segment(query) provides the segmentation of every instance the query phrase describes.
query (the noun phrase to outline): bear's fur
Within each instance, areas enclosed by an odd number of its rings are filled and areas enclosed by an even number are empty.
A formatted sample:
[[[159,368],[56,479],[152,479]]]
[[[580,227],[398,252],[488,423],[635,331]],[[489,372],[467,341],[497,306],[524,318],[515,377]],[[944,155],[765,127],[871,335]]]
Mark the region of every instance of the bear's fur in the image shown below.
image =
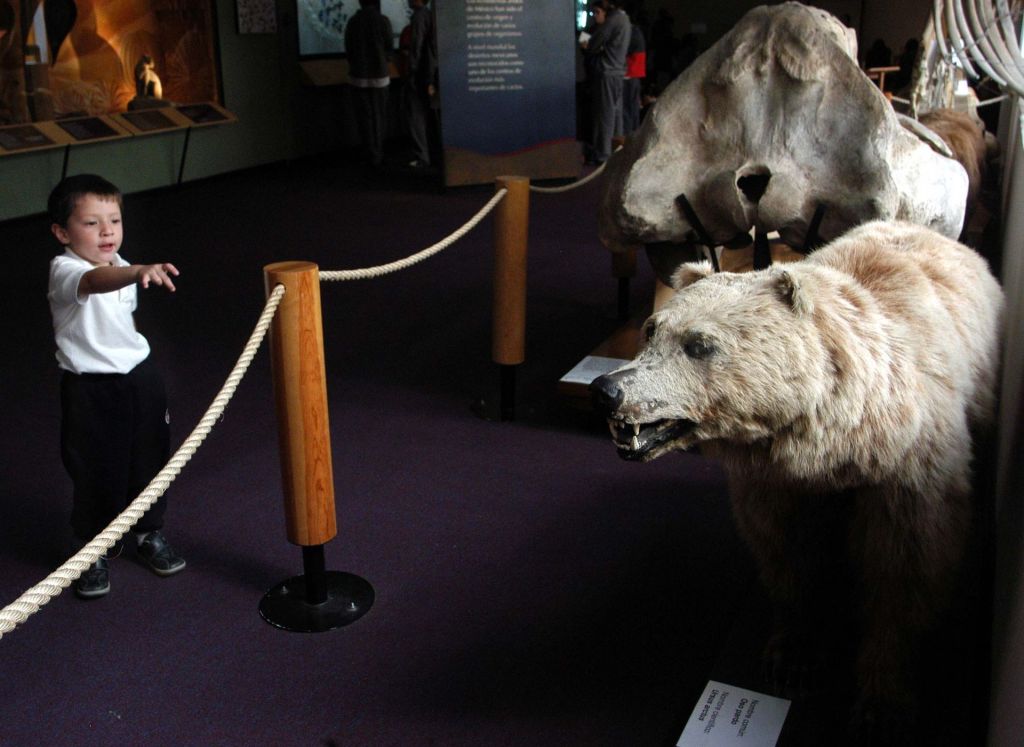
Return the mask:
[[[682,265],[673,276],[678,293],[644,324],[645,345],[634,361],[593,383],[594,403],[606,411],[621,456],[644,461],[697,444],[726,467],[737,528],[750,547],[775,609],[775,632],[766,650],[766,664],[777,684],[801,674],[821,656],[822,647],[813,645],[832,617],[844,616],[837,592],[854,590],[861,637],[856,657],[861,712],[873,719],[912,707],[912,650],[950,592],[966,538],[971,514],[971,429],[987,424],[993,415],[1002,293],[983,259],[969,248],[926,228],[907,223],[871,222],[853,230],[799,262],[752,273],[712,273],[708,263]]]

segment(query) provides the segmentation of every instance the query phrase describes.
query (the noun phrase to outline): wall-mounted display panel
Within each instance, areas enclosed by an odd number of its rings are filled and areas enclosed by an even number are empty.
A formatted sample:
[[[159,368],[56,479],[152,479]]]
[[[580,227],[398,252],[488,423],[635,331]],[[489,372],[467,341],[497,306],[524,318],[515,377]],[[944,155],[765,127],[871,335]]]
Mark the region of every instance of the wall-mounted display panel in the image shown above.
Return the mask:
[[[344,40],[344,31],[349,19],[360,9],[359,0],[296,0],[296,8],[299,43],[299,57],[339,56],[345,53]],[[397,50],[401,31],[408,24],[411,13],[406,0],[380,0],[381,12],[389,18],[394,36],[394,46]]]
[[[575,7],[576,29],[579,31],[586,29],[590,23],[591,17],[589,11],[589,0],[575,0]]]
[[[571,3],[533,3],[522,0],[447,0],[436,9],[440,81],[443,104],[441,111],[446,185],[488,182],[501,173],[539,178],[577,177],[583,162],[576,137],[575,104],[575,15]]]

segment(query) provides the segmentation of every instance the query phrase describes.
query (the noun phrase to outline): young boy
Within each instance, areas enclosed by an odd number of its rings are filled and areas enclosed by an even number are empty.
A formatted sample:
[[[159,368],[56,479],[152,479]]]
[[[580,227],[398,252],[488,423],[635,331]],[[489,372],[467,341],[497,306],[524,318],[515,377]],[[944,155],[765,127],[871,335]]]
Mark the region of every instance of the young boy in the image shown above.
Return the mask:
[[[62,426],[61,433],[62,460],[74,484],[71,522],[75,538],[84,544],[106,527],[146,486],[167,461],[169,452],[169,418],[163,381],[150,358],[148,341],[135,330],[133,313],[137,305],[137,287],[163,286],[172,293],[175,289],[171,277],[180,274],[173,264],[131,265],[118,254],[123,239],[122,196],[117,187],[97,175],[82,174],[65,178],[52,191],[48,203],[53,233],[66,250],[51,261],[48,294],[57,345],[57,361],[62,370],[61,387]],[[161,533],[166,500],[162,496],[134,526],[139,558],[158,575],[168,576],[185,569],[186,562],[174,552]],[[108,559],[101,557],[76,581],[75,590],[81,598],[95,598],[109,593]]]

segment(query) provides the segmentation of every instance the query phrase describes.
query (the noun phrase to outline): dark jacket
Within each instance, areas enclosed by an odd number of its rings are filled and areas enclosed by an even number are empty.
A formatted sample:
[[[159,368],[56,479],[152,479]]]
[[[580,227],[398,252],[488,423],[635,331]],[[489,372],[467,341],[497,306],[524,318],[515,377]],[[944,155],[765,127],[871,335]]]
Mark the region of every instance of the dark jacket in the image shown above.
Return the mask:
[[[411,32],[409,65],[411,79],[419,90],[426,90],[428,85],[436,85],[437,65],[436,41],[434,37],[433,18],[431,11],[428,7],[424,6],[415,10],[410,20]]]
[[[393,33],[391,24],[388,18],[380,13],[379,8],[369,5],[360,9],[349,21],[345,29],[345,43],[350,69],[350,77],[361,79],[380,79],[389,77],[388,62],[393,49]]]
[[[587,69],[598,75],[617,75],[621,77],[625,74],[627,49],[630,41],[631,25],[625,12],[617,9],[609,13],[604,23],[594,27],[586,49],[589,64]]]

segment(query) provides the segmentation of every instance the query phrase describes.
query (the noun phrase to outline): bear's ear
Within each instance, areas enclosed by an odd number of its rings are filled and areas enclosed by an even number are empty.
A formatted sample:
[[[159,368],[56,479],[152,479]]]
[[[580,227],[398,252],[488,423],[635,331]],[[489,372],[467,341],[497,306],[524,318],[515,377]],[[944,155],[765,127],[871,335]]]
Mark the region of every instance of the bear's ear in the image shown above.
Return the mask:
[[[772,272],[772,280],[775,289],[779,296],[793,311],[798,316],[809,316],[813,311],[813,301],[809,292],[803,287],[797,276],[784,269],[777,269]]]
[[[681,264],[674,272],[671,278],[671,285],[673,289],[680,290],[696,282],[713,274],[713,268],[709,261],[703,261],[699,262]]]

